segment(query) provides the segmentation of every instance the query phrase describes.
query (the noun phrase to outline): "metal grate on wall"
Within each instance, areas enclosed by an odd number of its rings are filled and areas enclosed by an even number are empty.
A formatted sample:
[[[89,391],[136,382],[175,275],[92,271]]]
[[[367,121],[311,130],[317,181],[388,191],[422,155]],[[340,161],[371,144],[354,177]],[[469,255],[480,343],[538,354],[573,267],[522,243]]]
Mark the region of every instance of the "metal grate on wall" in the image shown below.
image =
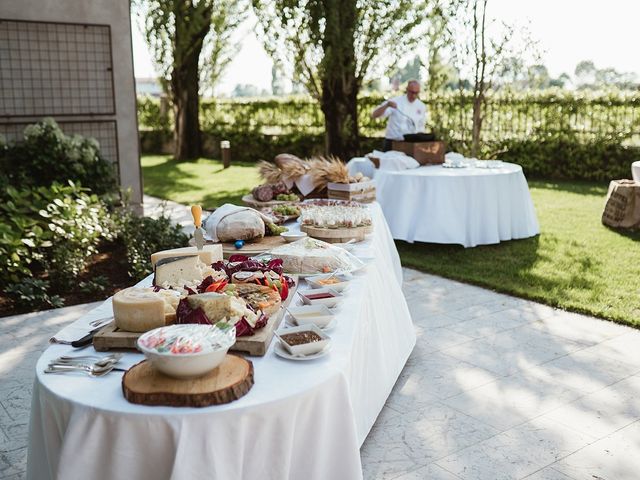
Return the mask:
[[[0,117],[86,115],[110,115],[115,113],[113,74],[110,27],[106,25],[90,25],[6,20],[0,19]]]
[[[106,159],[118,165],[118,150],[116,121],[106,120],[104,121],[90,121],[86,122],[64,121],[59,121],[58,123],[63,132],[67,135],[80,135],[93,138],[99,143],[102,156]],[[20,141],[24,138],[23,135],[24,129],[31,123],[0,123],[0,135],[3,135],[9,143]]]

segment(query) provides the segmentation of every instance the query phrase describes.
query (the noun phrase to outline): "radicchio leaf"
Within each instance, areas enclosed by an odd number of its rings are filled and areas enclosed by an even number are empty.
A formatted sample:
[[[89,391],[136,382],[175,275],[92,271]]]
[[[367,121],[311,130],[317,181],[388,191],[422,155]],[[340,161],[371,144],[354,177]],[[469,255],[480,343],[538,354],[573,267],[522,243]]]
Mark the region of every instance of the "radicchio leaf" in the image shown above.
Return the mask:
[[[201,324],[210,325],[211,323],[202,309],[200,308],[193,309],[186,298],[180,299],[180,301],[176,310],[176,323],[181,324]]]
[[[209,286],[214,283],[214,281],[213,276],[209,275],[196,287],[197,292],[200,293],[204,293]]]

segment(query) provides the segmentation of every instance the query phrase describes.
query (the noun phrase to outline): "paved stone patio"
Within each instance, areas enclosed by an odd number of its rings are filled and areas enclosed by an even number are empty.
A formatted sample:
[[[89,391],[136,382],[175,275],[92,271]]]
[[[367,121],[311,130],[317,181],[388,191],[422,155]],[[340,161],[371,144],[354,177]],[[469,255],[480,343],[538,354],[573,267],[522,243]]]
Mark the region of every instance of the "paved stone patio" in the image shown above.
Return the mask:
[[[491,480],[496,479],[563,480],[633,480],[640,476],[640,331],[545,306],[411,270],[405,269],[405,291],[418,335],[417,344],[385,407],[361,450],[365,479]],[[16,480],[24,477],[32,381],[35,362],[52,334],[98,304],[91,304],[0,319],[0,479]]]

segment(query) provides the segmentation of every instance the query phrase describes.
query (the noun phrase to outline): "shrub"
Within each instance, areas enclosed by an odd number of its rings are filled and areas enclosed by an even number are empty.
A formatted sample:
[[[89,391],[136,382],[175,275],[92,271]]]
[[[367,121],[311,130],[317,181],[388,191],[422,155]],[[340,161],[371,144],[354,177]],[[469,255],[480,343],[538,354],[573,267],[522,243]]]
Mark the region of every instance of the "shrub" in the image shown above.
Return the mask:
[[[12,144],[0,146],[0,178],[0,185],[12,185],[18,188],[48,186],[54,182],[65,183],[70,180],[90,189],[94,193],[99,195],[117,192],[117,185],[114,166],[100,155],[98,142],[91,138],[84,138],[80,136],[66,136],[53,119],[45,119],[25,128],[23,141]]]
[[[50,296],[48,292],[50,285],[48,281],[31,278],[25,278],[20,282],[9,285],[6,289],[6,293],[10,294],[18,308],[38,309],[47,307],[58,308],[64,306],[64,301],[57,295]]]
[[[189,238],[183,233],[181,227],[172,223],[170,219],[163,214],[157,219],[146,217],[139,217],[128,210],[118,217],[119,238],[123,241],[126,248],[127,261],[129,268],[128,273],[134,280],[138,281],[142,279],[153,271],[150,260],[151,253],[162,250],[186,246]]]
[[[89,256],[97,252],[97,247],[100,241],[114,239],[113,225],[105,204],[94,194],[88,194],[87,190],[71,182],[64,186],[55,182],[49,187],[38,187],[22,190],[9,187],[6,191],[7,200],[0,204],[0,216],[4,219],[0,226],[0,263],[7,267],[0,271],[0,279],[2,284],[22,282],[26,278],[31,276],[33,271],[46,270],[57,287],[64,288],[72,284],[77,276],[84,267]]]

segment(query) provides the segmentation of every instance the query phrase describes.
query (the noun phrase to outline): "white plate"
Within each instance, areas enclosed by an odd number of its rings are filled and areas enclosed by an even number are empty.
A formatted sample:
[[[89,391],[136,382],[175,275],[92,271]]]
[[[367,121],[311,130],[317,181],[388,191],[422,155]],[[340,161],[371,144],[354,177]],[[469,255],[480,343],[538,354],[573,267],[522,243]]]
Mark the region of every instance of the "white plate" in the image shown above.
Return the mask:
[[[332,331],[336,326],[337,324],[337,319],[333,318],[325,327],[318,327],[324,332]],[[288,316],[286,321],[286,325],[291,326],[289,327],[302,326],[297,323],[296,323],[294,318],[290,316]]]
[[[275,354],[283,358],[296,361],[305,361],[320,358],[326,355],[330,352],[331,348],[330,344],[323,349],[319,352],[311,355],[301,356],[297,356],[290,354],[281,344],[279,340],[275,345],[274,350]]]

